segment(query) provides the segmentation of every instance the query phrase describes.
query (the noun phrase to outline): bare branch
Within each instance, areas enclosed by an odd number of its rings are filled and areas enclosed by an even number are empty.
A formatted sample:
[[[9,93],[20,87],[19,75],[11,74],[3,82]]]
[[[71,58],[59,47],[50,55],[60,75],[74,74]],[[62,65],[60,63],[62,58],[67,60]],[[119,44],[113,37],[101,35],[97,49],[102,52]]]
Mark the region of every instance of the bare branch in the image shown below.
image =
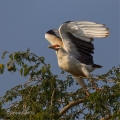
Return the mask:
[[[54,96],[55,92],[55,88],[52,93],[51,100],[51,106],[53,106]]]
[[[75,101],[69,102],[69,104],[64,107],[60,112],[58,116],[59,117],[60,117],[67,111],[72,107],[79,104],[84,102],[89,96],[84,97],[86,98],[80,99]],[[112,117],[110,114],[108,119],[108,116],[105,116],[107,117],[100,119],[103,120],[108,120],[111,116]],[[110,95],[109,100],[111,98],[115,98],[117,96],[113,95]]]
[[[69,102],[69,104],[64,107],[60,112],[58,116],[60,117],[68,110],[72,107],[79,104],[84,102],[85,101],[87,97],[86,98],[77,100],[75,101]]]

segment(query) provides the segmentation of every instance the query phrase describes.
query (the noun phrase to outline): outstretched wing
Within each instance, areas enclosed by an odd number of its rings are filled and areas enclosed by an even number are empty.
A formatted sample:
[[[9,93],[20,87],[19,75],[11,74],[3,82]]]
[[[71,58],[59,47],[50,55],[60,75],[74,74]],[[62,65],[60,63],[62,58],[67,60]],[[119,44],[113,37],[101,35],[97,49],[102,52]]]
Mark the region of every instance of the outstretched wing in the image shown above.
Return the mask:
[[[103,27],[106,25],[102,24],[98,24],[93,22],[85,21],[79,21],[71,22],[70,21],[63,23],[59,28],[60,37],[61,37],[63,44],[64,48],[67,52],[71,54],[79,60],[80,60],[80,62],[90,65],[94,64],[92,55],[90,54],[93,54],[94,46],[91,42],[93,41],[93,38],[103,38],[108,36],[109,34],[108,28]]]
[[[104,27],[106,25],[104,24],[98,24],[94,22],[84,21],[76,21],[74,22],[67,22],[63,23],[60,27],[62,29],[63,27],[66,28],[67,32],[73,33],[74,34],[83,39],[84,41],[91,42],[91,39],[94,38],[103,38],[108,36],[109,34],[109,29]]]

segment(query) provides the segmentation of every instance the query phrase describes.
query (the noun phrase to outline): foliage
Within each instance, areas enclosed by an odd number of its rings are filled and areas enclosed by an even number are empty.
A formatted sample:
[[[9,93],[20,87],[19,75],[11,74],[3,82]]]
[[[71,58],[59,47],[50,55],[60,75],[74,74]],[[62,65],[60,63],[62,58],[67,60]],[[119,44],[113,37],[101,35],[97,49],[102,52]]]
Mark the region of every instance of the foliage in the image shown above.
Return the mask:
[[[71,119],[72,120],[77,119],[96,120],[100,120],[110,119],[114,120],[116,119],[120,119],[120,66],[117,68],[114,67],[105,74],[101,75],[95,77],[96,80],[100,80],[105,83],[96,92],[91,86],[89,82],[88,89],[92,91],[90,96],[86,96],[86,95],[81,88],[75,91],[68,91],[68,87],[72,87],[74,82],[74,81],[71,75],[67,75],[65,80],[60,79],[57,75],[53,75],[50,69],[50,64],[44,64],[44,57],[39,57],[33,53],[30,52],[29,48],[25,53],[20,51],[12,53],[7,52],[7,51],[3,53],[2,58],[4,58],[7,53],[9,56],[9,61],[5,64],[0,64],[0,74],[4,74],[4,69],[7,68],[8,72],[19,72],[22,77],[26,77],[26,80],[29,76],[29,78],[27,82],[21,85],[16,86],[10,90],[8,90],[4,96],[0,100],[0,119],[21,120],[47,120],[54,119],[63,120],[61,119],[67,120]],[[113,82],[112,87],[107,83]],[[5,105],[8,103],[10,104],[6,109]],[[63,71],[61,75],[66,75]]]

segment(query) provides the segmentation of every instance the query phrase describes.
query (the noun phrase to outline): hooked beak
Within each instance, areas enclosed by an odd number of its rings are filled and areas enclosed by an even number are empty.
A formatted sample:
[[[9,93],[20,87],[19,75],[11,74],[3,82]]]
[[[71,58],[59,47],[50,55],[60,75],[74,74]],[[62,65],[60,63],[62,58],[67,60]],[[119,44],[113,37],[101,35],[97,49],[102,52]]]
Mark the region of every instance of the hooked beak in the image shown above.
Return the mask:
[[[57,45],[51,45],[47,47],[50,48],[56,50],[56,51],[60,49],[60,46],[56,44]]]
[[[48,45],[48,48],[55,49],[55,46],[54,45],[50,45],[49,47]]]

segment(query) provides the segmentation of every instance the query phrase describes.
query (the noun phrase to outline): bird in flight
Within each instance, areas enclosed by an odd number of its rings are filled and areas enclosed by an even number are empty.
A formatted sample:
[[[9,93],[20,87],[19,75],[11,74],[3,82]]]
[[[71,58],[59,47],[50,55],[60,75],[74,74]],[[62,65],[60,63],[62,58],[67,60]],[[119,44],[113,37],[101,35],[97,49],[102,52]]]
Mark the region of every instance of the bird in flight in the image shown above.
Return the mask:
[[[86,89],[86,85],[83,78],[84,77],[91,78],[89,79],[92,85],[95,86],[95,81],[91,73],[93,71],[97,68],[102,68],[102,66],[100,65],[94,64],[93,58],[92,54],[94,54],[94,46],[92,43],[93,39],[96,38],[104,38],[108,36],[109,34],[109,29],[104,26],[106,25],[102,24],[98,24],[94,22],[86,21],[77,21],[71,22],[73,21],[69,21],[65,22],[60,26],[58,30],[56,29],[52,29],[48,31],[45,33],[45,37],[51,44],[51,45],[47,47],[54,49],[56,52],[59,67],[63,70],[73,75],[76,80],[77,83],[85,90],[86,90],[86,94],[89,95],[89,93]]]

